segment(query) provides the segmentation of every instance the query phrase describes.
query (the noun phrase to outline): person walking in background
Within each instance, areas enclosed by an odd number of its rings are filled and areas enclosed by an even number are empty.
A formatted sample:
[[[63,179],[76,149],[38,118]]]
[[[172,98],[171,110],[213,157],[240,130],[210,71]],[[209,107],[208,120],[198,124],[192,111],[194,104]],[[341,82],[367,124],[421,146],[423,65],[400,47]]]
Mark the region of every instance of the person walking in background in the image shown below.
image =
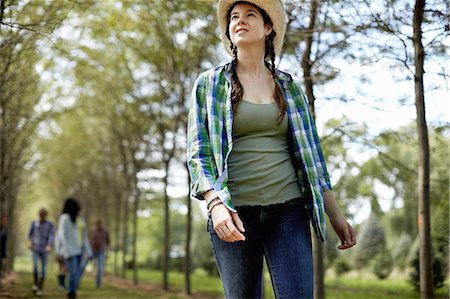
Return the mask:
[[[92,251],[87,236],[88,235],[86,225],[83,219],[79,215],[81,208],[81,206],[77,200],[73,198],[67,198],[65,201],[63,210],[61,215],[59,218],[57,234],[59,251],[64,259],[64,262],[68,272],[68,289],[67,298],[71,299],[76,297],[76,291],[78,287],[86,265],[86,261],[90,258],[92,258]]]
[[[40,209],[38,213],[39,219],[32,222],[30,227],[28,236],[29,242],[29,247],[32,251],[33,273],[33,280],[34,282],[32,290],[38,296],[42,295],[44,281],[45,279],[46,269],[48,258],[48,253],[52,250],[54,243],[54,227],[53,223],[47,220],[48,213],[46,209]],[[39,272],[39,262],[42,264]]]
[[[267,262],[276,298],[313,298],[313,263],[310,221],[317,237],[324,242],[325,238],[326,213],[342,244],[338,248],[342,250],[350,248],[356,244],[355,231],[343,216],[331,190],[331,185],[314,121],[306,98],[300,87],[289,74],[275,68],[275,57],[282,49],[287,19],[281,0],[252,0],[246,1],[220,0],[217,7],[218,20],[225,48],[232,57],[232,61],[202,73],[197,79],[192,92],[192,100],[189,111],[187,133],[187,162],[191,179],[191,196],[205,200],[208,211],[208,230],[226,298],[261,298],[262,290],[263,256]]]
[[[7,227],[8,229],[8,218],[6,214],[0,214],[0,284],[3,277],[4,277],[6,257],[7,257],[6,252],[7,246],[6,248],[7,242],[7,238],[8,232]]]
[[[103,227],[101,220],[97,220],[94,227],[90,230],[89,235],[89,239],[93,252],[93,256],[96,263],[97,272],[96,275],[96,285],[98,289],[101,286],[102,276],[105,265],[105,254],[108,247],[110,243],[109,233],[107,229]]]

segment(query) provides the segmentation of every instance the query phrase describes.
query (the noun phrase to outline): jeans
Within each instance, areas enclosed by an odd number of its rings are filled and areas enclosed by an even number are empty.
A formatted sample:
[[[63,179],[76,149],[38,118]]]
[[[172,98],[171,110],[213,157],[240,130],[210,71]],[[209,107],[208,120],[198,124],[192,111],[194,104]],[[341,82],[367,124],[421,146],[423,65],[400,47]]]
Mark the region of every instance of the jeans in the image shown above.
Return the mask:
[[[33,273],[39,277],[40,278],[44,278],[46,273],[46,269],[48,254],[47,252],[41,252],[33,250],[32,253]],[[41,272],[39,272],[38,267],[39,260],[41,263]]]
[[[98,287],[102,286],[101,285],[102,276],[105,262],[105,252],[103,251],[99,251],[101,252],[95,252],[94,254],[94,258],[96,261],[96,266],[97,270],[96,277],[96,286]]]
[[[75,292],[79,284],[79,282],[83,273],[84,269],[83,265],[82,264],[82,260],[81,255],[77,255],[66,259],[64,259],[65,264],[69,278],[68,292]]]
[[[265,257],[270,274],[273,288],[276,298],[313,298],[313,263],[311,237],[308,217],[303,203],[299,200],[294,200],[285,203],[266,206],[247,206],[237,207],[238,213],[244,224],[246,240],[232,243],[221,240],[214,230],[211,217],[208,221],[208,230],[226,298],[230,299],[249,298],[262,298],[263,257]]]

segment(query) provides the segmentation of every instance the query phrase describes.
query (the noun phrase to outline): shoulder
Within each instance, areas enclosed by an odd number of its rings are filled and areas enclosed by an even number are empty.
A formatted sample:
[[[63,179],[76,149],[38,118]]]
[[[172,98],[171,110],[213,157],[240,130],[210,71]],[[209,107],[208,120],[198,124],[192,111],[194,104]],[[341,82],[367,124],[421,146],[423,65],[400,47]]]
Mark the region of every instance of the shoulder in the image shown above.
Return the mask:
[[[231,63],[225,63],[227,64],[220,65],[210,69],[206,70],[200,74],[197,78],[196,83],[195,85],[205,87],[209,85],[207,84],[211,84],[223,81],[231,71]]]
[[[282,71],[278,69],[276,69],[276,73],[278,78],[283,81],[287,81],[289,83],[294,83],[293,77],[289,73]]]
[[[61,214],[59,218],[59,222],[62,223],[64,223],[68,221],[71,221],[69,214],[65,213],[63,214]]]

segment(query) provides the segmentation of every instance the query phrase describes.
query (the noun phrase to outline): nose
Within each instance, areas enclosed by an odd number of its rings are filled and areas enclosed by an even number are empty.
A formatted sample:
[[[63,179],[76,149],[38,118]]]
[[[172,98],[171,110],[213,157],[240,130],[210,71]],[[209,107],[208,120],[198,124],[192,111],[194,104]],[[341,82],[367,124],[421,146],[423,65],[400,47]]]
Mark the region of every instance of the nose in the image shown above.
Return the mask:
[[[241,15],[240,17],[239,15],[237,23],[239,25],[245,25],[246,24],[244,19]]]

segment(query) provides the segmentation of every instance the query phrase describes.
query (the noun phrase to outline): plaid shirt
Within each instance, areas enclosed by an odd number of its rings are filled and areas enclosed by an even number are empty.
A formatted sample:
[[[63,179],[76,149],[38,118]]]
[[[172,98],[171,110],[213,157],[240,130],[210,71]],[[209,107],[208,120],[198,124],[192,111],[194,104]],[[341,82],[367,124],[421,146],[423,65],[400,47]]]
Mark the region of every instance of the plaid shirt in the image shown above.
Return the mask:
[[[46,246],[49,245],[53,246],[54,242],[54,225],[50,222],[46,220],[45,222],[41,223],[40,220],[37,220],[32,222],[29,232],[29,239],[32,243],[32,251],[45,252],[46,250]]]
[[[214,190],[226,207],[236,213],[227,183],[228,175],[227,162],[233,146],[232,126],[233,118],[231,99],[231,73],[232,63],[227,64],[204,72],[197,78],[192,93],[192,99],[188,117],[187,140],[187,160],[191,181],[191,196],[203,200],[202,194],[209,190]],[[308,102],[299,85],[295,83],[290,75],[277,70],[278,83],[282,90],[287,103],[287,112],[293,144],[293,163],[296,168],[299,179],[299,186],[306,196],[305,205],[312,222],[317,237],[323,241],[325,240],[325,229],[326,223],[323,192],[332,188],[314,121],[310,112]]]

